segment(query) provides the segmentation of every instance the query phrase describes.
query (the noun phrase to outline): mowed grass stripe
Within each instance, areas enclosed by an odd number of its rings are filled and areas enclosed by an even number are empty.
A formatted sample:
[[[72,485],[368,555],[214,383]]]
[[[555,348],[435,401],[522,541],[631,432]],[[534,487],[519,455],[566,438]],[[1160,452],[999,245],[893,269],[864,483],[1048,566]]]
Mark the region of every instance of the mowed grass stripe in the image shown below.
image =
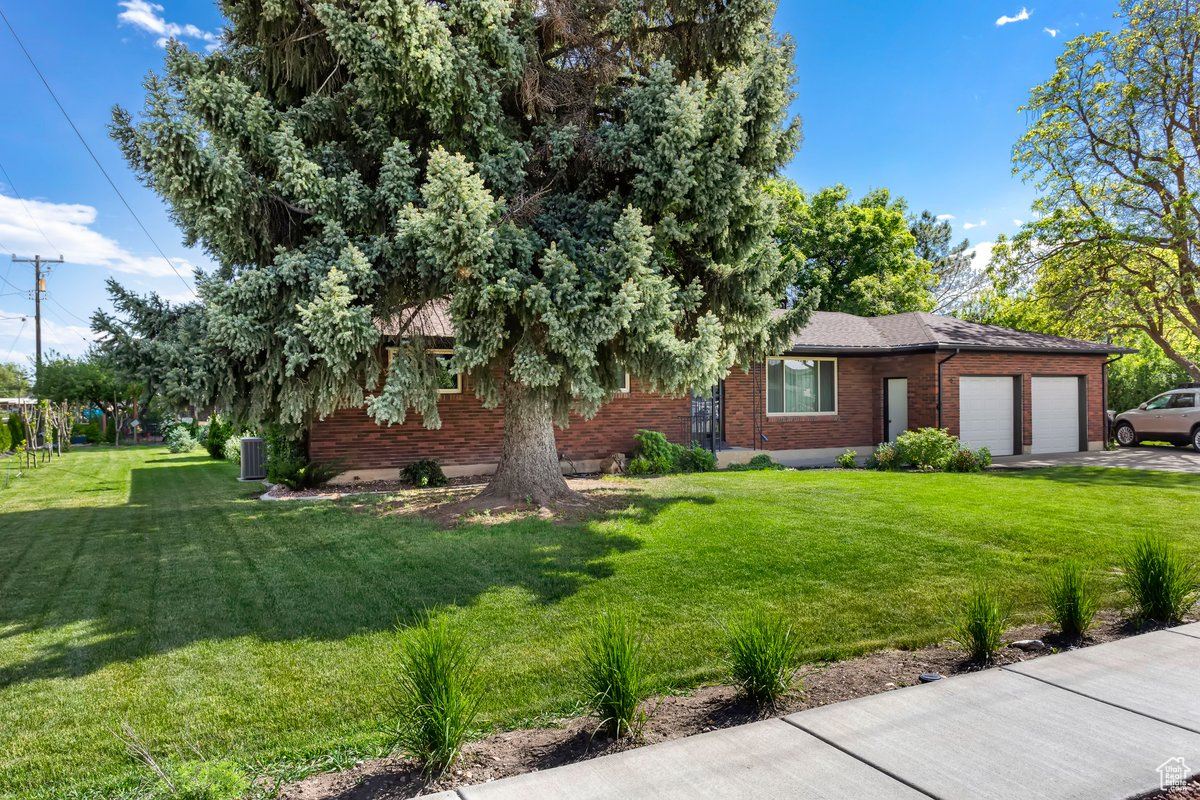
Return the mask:
[[[0,579],[0,797],[108,797],[135,786],[141,776],[110,731],[126,721],[165,757],[187,753],[193,744],[206,756],[245,765],[364,755],[381,751],[396,623],[407,624],[425,609],[448,615],[476,643],[488,689],[484,723],[515,726],[573,710],[579,705],[579,641],[603,609],[626,606],[639,618],[663,688],[721,677],[723,625],[754,604],[777,609],[797,622],[807,658],[839,657],[890,645],[917,645],[944,638],[946,603],[983,577],[1012,595],[1023,618],[1038,616],[1040,576],[1061,559],[1073,555],[1099,574],[1111,569],[1132,537],[1161,531],[1200,556],[1200,531],[1180,523],[1200,512],[1200,482],[1194,476],[1065,469],[1008,475],[959,476],[849,472],[721,473],[632,483],[627,507],[571,526],[534,519],[438,529],[423,520],[383,515],[370,498],[350,503],[264,503],[252,499],[261,487],[236,483],[236,469],[201,455],[169,456],[162,448],[80,450],[0,492],[0,556],[14,558]]]

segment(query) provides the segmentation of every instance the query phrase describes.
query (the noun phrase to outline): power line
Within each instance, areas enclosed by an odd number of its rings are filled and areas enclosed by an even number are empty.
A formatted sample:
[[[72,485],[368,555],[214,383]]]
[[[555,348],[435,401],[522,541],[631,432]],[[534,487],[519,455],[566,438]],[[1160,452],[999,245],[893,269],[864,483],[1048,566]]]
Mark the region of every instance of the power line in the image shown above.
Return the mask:
[[[27,318],[23,317],[21,326],[17,334],[14,338],[12,343],[6,356],[6,361],[11,358],[12,353],[23,332],[28,321]]]
[[[90,321],[80,316],[64,306],[54,296],[47,293],[46,297],[63,311],[80,321],[90,325]]]
[[[0,170],[9,186],[21,204],[23,208],[43,238],[53,251],[62,252],[48,237],[29,208],[25,200],[19,192],[17,188],[1,162],[0,163]]]
[[[144,234],[171,269],[194,296],[197,294],[158,244],[132,208],[83,136],[25,46],[2,9],[0,9],[0,19],[2,19],[33,69],[81,143],[91,158]]]

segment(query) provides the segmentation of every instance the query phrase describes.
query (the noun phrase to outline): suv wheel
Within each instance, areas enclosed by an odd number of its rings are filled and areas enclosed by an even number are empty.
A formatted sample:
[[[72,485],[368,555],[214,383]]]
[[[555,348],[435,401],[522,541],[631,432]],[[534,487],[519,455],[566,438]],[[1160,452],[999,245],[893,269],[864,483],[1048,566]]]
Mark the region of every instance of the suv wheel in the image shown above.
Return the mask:
[[[1192,443],[1195,449],[1200,453],[1200,426],[1197,426],[1192,433]]]
[[[1123,447],[1129,447],[1137,444],[1137,438],[1133,426],[1126,422],[1121,422],[1117,427],[1115,433],[1115,437],[1118,444]]]

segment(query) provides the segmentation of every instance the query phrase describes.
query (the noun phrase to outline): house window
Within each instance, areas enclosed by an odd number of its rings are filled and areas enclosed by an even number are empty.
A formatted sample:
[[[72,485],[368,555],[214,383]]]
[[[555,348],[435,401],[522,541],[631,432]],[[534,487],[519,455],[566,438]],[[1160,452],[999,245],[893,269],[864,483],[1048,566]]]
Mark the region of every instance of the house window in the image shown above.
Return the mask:
[[[444,349],[430,349],[425,352],[433,356],[437,370],[438,394],[462,394],[462,377],[460,373],[451,371],[450,365],[454,350]],[[387,348],[389,367],[399,348]]]
[[[628,394],[631,390],[630,378],[629,373],[626,371],[622,373],[622,382],[620,388],[618,389],[618,393],[623,393]]]
[[[767,414],[834,414],[837,410],[837,359],[825,359],[781,357],[767,359]]]

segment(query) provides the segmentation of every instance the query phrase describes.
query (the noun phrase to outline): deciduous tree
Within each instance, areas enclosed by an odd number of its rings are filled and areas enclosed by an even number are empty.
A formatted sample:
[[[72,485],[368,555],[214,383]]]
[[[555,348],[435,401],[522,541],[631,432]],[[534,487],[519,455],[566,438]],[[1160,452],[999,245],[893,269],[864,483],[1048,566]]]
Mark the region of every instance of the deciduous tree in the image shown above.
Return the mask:
[[[206,352],[217,364],[214,399],[240,417],[304,425],[341,408],[364,403],[379,423],[401,423],[415,409],[426,426],[439,426],[435,369],[412,322],[431,304],[446,302],[455,328],[454,363],[488,405],[503,404],[506,422],[503,452],[491,493],[550,501],[567,493],[555,452],[552,422],[566,423],[569,410],[591,415],[619,390],[626,370],[648,388],[672,393],[714,383],[736,363],[772,348],[805,317],[804,303],[783,318],[774,314],[787,283],[773,238],[774,210],[762,187],[792,155],[800,129],[784,117],[792,95],[792,45],[773,32],[771,0],[457,0],[448,3],[399,0],[222,0],[229,24],[222,47],[206,56],[169,44],[164,75],[150,75],[141,118],[117,108],[112,129],[132,167],[167,201],[188,242],[205,246],[219,266],[198,284],[206,315]],[[381,382],[380,321],[406,337]]]
[[[1034,290],[1052,292],[1050,307],[1068,315],[1080,310],[1109,322],[1113,330],[1140,330],[1199,381],[1200,366],[1194,354],[1200,341],[1200,62],[1200,11],[1193,0],[1122,0],[1118,16],[1126,24],[1121,30],[1080,36],[1068,43],[1050,80],[1034,89],[1025,110],[1034,120],[1015,150],[1016,171],[1035,182],[1041,194],[1034,205],[1038,218],[1024,228],[1009,247],[997,250],[1007,269],[1025,273]]]

